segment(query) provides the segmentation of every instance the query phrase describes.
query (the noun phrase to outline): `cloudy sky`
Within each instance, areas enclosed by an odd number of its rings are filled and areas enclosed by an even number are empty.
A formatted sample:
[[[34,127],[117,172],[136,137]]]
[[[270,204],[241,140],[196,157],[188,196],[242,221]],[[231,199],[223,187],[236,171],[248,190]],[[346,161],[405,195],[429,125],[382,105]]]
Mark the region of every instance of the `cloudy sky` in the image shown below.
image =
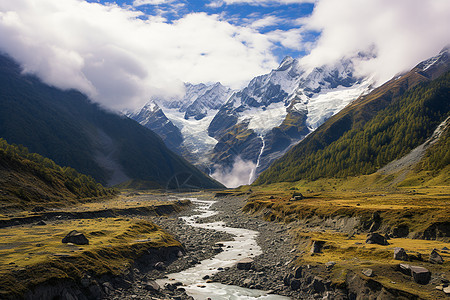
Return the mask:
[[[153,95],[166,95],[182,92],[182,82],[221,82],[236,89],[242,87],[255,76],[266,73],[277,66],[285,55],[296,57],[308,68],[332,62],[346,56],[353,56],[360,51],[372,51],[377,54],[375,59],[358,63],[358,72],[373,75],[381,83],[400,72],[410,68],[420,61],[435,54],[450,41],[450,1],[446,0],[210,0],[105,0],[0,0],[0,51],[9,55],[19,62],[25,72],[39,76],[44,82],[63,89],[78,89],[106,107],[119,110],[136,108],[142,105]]]

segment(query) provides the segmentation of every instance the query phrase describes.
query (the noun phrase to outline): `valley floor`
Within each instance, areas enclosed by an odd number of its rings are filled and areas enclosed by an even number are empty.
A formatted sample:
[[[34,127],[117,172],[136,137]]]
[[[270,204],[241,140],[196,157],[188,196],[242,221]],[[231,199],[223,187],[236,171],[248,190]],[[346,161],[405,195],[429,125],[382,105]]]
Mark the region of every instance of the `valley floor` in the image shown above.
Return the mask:
[[[177,281],[158,287],[155,280],[194,266],[201,261],[210,259],[222,250],[216,244],[233,238],[230,234],[188,226],[178,217],[196,214],[193,204],[181,199],[191,198],[216,201],[211,208],[219,213],[204,219],[197,219],[198,223],[221,221],[228,227],[243,228],[258,231],[257,241],[263,253],[252,257],[253,261],[250,268],[225,267],[203,280],[269,291],[295,299],[350,299],[361,297],[378,297],[382,299],[442,299],[450,277],[449,228],[450,220],[448,187],[440,187],[405,190],[395,192],[351,191],[335,191],[332,184],[327,190],[321,191],[323,187],[315,186],[304,187],[297,183],[297,187],[281,186],[266,188],[245,187],[239,190],[211,193],[176,194],[127,192],[110,200],[83,204],[57,211],[48,210],[17,214],[9,213],[0,217],[0,298],[20,299],[20,293],[29,299],[45,299],[54,294],[66,299],[191,299]],[[428,268],[432,272],[429,283],[420,285],[398,268],[401,263]],[[89,245],[61,244],[61,238],[73,228],[85,233],[90,241]],[[389,245],[366,244],[366,236],[372,230],[387,236]],[[407,261],[393,260],[395,246],[404,248],[409,257]],[[433,264],[428,261],[433,248],[443,259],[443,264]],[[292,194],[304,193],[303,198],[291,201]],[[319,244],[317,251],[311,251]]]

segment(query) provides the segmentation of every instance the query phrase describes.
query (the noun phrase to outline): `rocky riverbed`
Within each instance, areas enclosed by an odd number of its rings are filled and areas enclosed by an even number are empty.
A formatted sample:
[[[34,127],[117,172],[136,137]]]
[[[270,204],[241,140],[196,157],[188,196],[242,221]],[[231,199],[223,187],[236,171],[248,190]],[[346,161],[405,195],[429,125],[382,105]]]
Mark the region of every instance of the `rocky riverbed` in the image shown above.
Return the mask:
[[[262,254],[252,258],[251,265],[247,268],[238,268],[237,266],[218,268],[218,273],[205,279],[209,282],[219,282],[224,284],[269,291],[274,294],[283,295],[293,299],[314,299],[338,295],[329,288],[324,281],[319,281],[322,288],[319,292],[314,290],[314,282],[318,280],[314,279],[315,267],[305,266],[302,271],[303,282],[293,288],[291,286],[291,282],[296,271],[294,264],[296,258],[292,243],[288,232],[289,228],[285,225],[272,222],[266,222],[258,218],[242,213],[242,207],[245,203],[245,196],[212,198],[212,195],[185,195],[187,197],[191,196],[202,200],[213,200],[217,201],[212,207],[218,214],[196,221],[203,223],[218,221],[222,221],[229,227],[250,229],[260,233],[257,238],[258,245],[262,248]],[[170,217],[150,217],[151,220],[175,236],[184,246],[185,253],[171,263],[164,262],[158,263],[148,268],[144,268],[137,264],[127,277],[127,285],[117,288],[110,292],[108,299],[165,299],[193,299],[184,292],[181,282],[171,282],[162,286],[157,285],[155,280],[191,267],[203,260],[211,258],[221,251],[216,243],[233,239],[231,235],[221,232],[188,226],[178,217],[195,214],[192,209]]]

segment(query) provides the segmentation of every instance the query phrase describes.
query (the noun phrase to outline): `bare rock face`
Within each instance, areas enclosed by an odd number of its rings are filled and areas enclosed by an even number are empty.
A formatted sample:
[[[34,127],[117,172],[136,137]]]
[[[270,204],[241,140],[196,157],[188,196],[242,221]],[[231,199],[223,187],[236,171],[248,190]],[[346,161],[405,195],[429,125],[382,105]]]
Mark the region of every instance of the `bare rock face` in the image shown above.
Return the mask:
[[[408,255],[404,249],[399,247],[396,247],[394,251],[394,258],[395,260],[399,260],[408,261],[409,260],[409,256]]]
[[[62,243],[71,243],[79,245],[87,245],[89,244],[89,240],[86,238],[84,234],[79,232],[75,230],[73,230],[62,239]]]
[[[433,250],[430,255],[429,260],[431,263],[436,264],[443,264],[444,261],[443,260],[442,256],[435,250]]]

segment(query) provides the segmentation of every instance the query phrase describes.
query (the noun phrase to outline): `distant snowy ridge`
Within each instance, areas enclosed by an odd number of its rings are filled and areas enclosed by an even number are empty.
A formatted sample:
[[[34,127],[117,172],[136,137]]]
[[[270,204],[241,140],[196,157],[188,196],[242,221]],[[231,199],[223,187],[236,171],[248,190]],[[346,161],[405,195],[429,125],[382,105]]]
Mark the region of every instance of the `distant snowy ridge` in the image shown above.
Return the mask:
[[[194,163],[216,175],[216,179],[234,177],[233,170],[238,170],[242,178],[234,182],[248,183],[252,181],[276,159],[333,115],[371,88],[369,79],[354,76],[354,68],[351,59],[343,59],[332,65],[322,66],[307,70],[294,58],[286,57],[277,68],[266,74],[253,78],[246,87],[239,91],[234,91],[218,83],[212,84],[185,84],[185,92],[181,96],[166,98],[154,98],[140,110],[129,116],[161,135],[165,141],[176,146],[175,150]]]

